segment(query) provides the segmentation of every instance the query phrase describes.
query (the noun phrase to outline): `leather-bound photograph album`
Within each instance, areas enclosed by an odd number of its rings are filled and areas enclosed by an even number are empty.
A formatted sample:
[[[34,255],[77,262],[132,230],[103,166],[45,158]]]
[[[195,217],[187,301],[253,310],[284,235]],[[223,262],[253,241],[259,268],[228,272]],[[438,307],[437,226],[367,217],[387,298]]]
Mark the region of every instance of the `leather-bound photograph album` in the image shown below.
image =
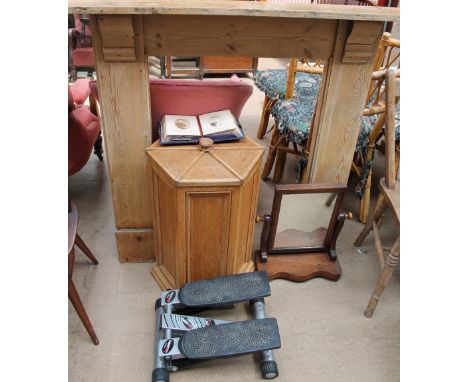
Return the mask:
[[[215,142],[221,142],[236,141],[244,137],[242,127],[233,115],[230,110],[222,110],[220,111],[212,112],[195,116],[169,115],[165,115],[161,121],[160,126],[160,141],[162,145],[192,144],[196,144],[202,136],[210,138]]]

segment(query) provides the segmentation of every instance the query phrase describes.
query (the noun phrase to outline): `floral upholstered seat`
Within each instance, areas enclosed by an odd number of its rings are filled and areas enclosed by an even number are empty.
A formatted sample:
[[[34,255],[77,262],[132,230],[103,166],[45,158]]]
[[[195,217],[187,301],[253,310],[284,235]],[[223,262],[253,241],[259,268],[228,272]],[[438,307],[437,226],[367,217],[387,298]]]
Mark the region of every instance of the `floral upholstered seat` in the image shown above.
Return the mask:
[[[315,111],[316,97],[307,97],[297,98],[296,97],[286,100],[279,100],[273,107],[271,113],[275,119],[278,130],[289,141],[304,147],[307,141],[314,111]],[[378,118],[376,115],[361,118],[361,125],[355,152],[361,152],[363,158],[367,158],[368,137]],[[357,190],[361,197],[365,186],[372,160],[365,164]],[[400,139],[400,107],[397,103],[396,108],[395,138],[398,143]],[[298,171],[302,171],[304,164],[298,167]]]
[[[294,98],[286,100],[279,100],[273,107],[271,113],[275,119],[278,130],[282,135],[286,136],[288,141],[301,145],[305,145],[307,141],[316,101],[316,97],[312,97]]]
[[[355,151],[357,152],[364,150],[368,143],[368,137],[374,125],[378,118],[376,115],[367,117],[363,117],[361,124],[361,129],[359,134],[357,143]],[[395,138],[396,142],[400,142],[400,104],[398,103],[395,108]]]
[[[254,76],[255,85],[271,99],[284,99],[286,89],[286,85],[288,73],[287,69],[269,69],[267,70],[257,71]],[[294,97],[305,97],[309,98],[312,97],[316,98],[320,87],[321,76],[317,74],[303,73],[297,73],[295,80]]]

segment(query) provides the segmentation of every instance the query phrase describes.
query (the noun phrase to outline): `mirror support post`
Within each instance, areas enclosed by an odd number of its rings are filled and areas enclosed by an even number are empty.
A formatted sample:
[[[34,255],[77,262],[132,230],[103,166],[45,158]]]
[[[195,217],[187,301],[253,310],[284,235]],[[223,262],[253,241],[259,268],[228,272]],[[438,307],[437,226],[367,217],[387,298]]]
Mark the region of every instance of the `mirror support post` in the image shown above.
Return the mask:
[[[271,215],[264,215],[263,218],[257,217],[257,222],[258,222],[262,221],[263,223],[260,242],[260,252],[262,264],[267,262],[268,248],[268,241],[270,233],[271,225],[272,218]]]
[[[336,242],[339,235],[344,225],[344,223],[347,218],[349,219],[353,218],[351,213],[340,213],[337,219],[334,231],[333,230],[332,238],[330,243],[329,252],[329,256],[331,261],[336,261],[337,257],[336,250]]]

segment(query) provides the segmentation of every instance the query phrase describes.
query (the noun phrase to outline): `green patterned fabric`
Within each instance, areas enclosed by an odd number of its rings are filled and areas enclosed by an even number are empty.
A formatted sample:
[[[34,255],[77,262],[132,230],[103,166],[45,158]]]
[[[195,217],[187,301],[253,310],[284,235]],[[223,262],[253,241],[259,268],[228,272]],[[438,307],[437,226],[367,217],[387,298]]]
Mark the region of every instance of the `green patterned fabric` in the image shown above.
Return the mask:
[[[284,99],[288,72],[286,69],[269,69],[267,70],[257,71],[254,76],[255,85],[271,99]],[[318,94],[318,90],[320,86],[321,75],[317,74],[301,73],[296,73],[294,93],[294,97],[314,97],[316,98]]]
[[[281,134],[286,136],[289,142],[292,142],[304,147],[307,141],[320,87],[321,76],[316,74],[298,73],[296,75],[294,97],[288,100],[283,99],[286,90],[287,70],[283,69],[268,69],[270,70],[257,71],[254,77],[255,85],[270,98],[279,100],[272,107],[271,114],[274,118],[278,129]],[[363,117],[361,120],[361,125],[355,152],[361,152],[363,158],[367,158],[368,136],[378,118],[378,116]],[[356,190],[361,197],[362,197],[372,163],[372,159],[364,164],[359,184]],[[399,142],[400,138],[400,106],[398,102],[396,106],[395,135],[396,141]],[[307,159],[302,151],[301,156],[296,167],[298,181],[300,180],[301,174],[307,163]]]
[[[368,138],[371,131],[378,117],[374,115],[375,116],[363,117],[361,124],[361,129],[359,134],[357,143],[355,151],[356,153],[360,152],[361,156],[366,161],[363,164],[360,177],[359,182],[356,188],[356,191],[361,198],[362,198],[371,168],[374,157],[374,152],[372,153],[372,157],[369,161],[367,158],[368,150]],[[395,107],[395,141],[398,142],[400,141],[400,105],[398,102]]]
[[[316,103],[316,97],[311,97],[309,98],[294,98],[286,100],[278,100],[272,108],[271,114],[275,119],[276,125],[280,133],[287,137],[288,141],[296,143],[303,146],[307,141],[308,136]]]

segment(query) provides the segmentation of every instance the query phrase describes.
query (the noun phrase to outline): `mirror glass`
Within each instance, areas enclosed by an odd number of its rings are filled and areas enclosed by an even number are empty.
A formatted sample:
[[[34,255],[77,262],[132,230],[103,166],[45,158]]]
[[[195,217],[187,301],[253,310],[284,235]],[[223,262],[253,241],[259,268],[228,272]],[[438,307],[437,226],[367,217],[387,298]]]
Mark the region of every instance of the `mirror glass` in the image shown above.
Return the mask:
[[[334,208],[336,199],[331,199],[334,194],[326,193],[310,193],[306,194],[293,194],[283,195],[281,204],[274,244],[273,248],[298,247],[307,247],[322,246],[324,242],[325,237]]]

